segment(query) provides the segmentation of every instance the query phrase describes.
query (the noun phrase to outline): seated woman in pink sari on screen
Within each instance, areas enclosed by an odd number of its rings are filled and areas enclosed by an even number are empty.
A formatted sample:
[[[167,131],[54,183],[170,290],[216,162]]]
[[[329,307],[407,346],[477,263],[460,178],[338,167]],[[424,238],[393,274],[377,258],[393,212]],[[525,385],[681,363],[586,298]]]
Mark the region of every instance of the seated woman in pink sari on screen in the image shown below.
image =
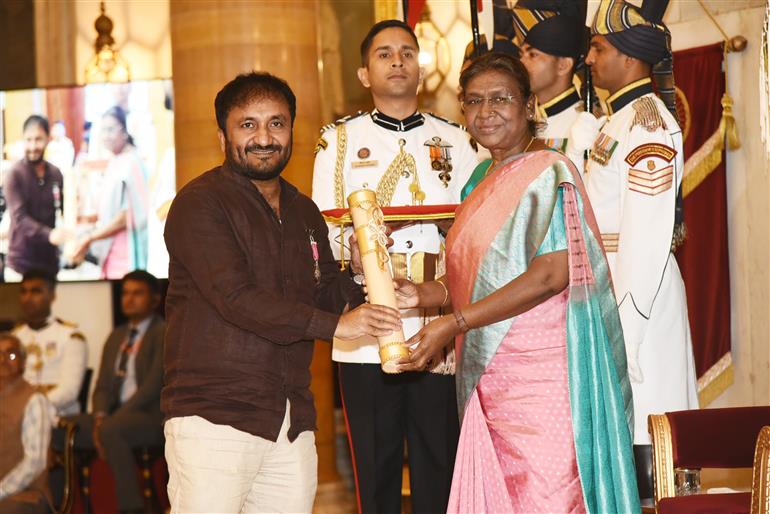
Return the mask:
[[[639,512],[630,429],[633,416],[623,337],[608,269],[594,217],[577,169],[566,157],[535,138],[534,103],[526,70],[517,58],[493,53],[476,58],[461,76],[462,102],[470,134],[490,151],[493,159],[482,162],[471,177],[447,240],[447,274],[439,280],[416,285],[407,281],[396,281],[400,307],[452,304],[455,312],[432,321],[408,342],[414,348],[409,358],[400,364],[403,371],[423,369],[454,339],[458,361],[457,390],[462,427],[449,504],[449,513]]]

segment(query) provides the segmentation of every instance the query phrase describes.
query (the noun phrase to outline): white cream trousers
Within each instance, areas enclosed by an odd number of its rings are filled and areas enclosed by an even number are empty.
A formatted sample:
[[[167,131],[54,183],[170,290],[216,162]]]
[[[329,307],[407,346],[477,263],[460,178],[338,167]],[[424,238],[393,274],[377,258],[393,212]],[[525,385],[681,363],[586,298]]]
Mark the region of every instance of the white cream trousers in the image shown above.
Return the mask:
[[[165,454],[170,474],[168,490],[172,514],[304,513],[311,513],[317,485],[317,457],[314,432],[303,431],[292,444],[288,439],[290,405],[287,400],[287,411],[276,443],[225,425],[217,425],[197,416],[173,418],[165,423]]]

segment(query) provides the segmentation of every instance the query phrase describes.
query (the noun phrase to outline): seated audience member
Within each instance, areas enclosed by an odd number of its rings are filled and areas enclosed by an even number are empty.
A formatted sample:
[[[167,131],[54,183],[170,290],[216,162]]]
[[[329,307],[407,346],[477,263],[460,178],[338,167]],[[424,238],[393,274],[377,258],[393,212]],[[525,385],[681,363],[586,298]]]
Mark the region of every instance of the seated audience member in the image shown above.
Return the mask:
[[[117,504],[120,512],[142,512],[143,500],[137,478],[133,449],[148,445],[157,445],[163,442],[160,405],[160,393],[163,377],[162,359],[165,322],[154,312],[160,301],[160,286],[157,278],[142,269],[125,274],[122,281],[121,308],[128,322],[115,328],[105,342],[98,377],[93,394],[93,414],[76,417],[79,427],[75,442],[75,449],[94,449],[109,464],[115,479]]]
[[[22,278],[19,299],[24,322],[14,330],[14,335],[20,339],[28,356],[24,379],[45,394],[60,416],[74,415],[80,412],[78,398],[87,364],[87,346],[86,341],[76,324],[63,320],[52,315],[51,306],[56,296],[56,278],[48,272],[36,269],[27,271]]]
[[[26,356],[20,340],[11,334],[3,332],[0,336],[0,512],[7,514],[47,513],[51,504],[47,485],[46,460],[51,434],[50,407],[47,399],[23,378]]]

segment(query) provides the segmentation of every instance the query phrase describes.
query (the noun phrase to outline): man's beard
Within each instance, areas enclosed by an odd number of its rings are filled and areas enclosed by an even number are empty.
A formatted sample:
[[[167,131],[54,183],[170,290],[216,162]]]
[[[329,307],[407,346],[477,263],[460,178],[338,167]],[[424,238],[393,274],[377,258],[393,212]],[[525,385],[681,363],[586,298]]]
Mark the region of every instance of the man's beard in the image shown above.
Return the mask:
[[[25,152],[25,159],[29,165],[36,165],[40,164],[43,160],[44,154],[43,152],[35,153],[29,152]],[[36,155],[37,157],[36,159],[32,159],[30,155]]]
[[[286,149],[283,146],[275,144],[262,146],[262,145],[255,144],[244,147],[242,156],[238,154],[238,149],[227,141],[225,163],[229,167],[238,173],[252,180],[270,180],[279,176],[284,169],[290,158],[292,150],[291,141]],[[272,150],[278,152],[279,160],[272,165],[265,163],[258,167],[248,162],[247,154],[260,150]]]

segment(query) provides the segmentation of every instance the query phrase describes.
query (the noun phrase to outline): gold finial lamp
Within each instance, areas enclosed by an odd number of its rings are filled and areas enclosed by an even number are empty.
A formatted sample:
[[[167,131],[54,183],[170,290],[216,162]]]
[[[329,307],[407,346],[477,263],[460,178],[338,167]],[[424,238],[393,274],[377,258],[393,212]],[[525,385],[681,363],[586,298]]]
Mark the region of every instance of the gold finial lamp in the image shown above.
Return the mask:
[[[435,93],[444,82],[451,67],[451,56],[449,44],[445,36],[432,20],[427,3],[421,14],[420,20],[416,25],[414,30],[420,46],[420,51],[418,57],[419,64],[424,70],[424,76],[422,86],[425,93],[430,94]]]
[[[128,65],[115,48],[115,42],[112,36],[113,22],[105,13],[105,4],[102,0],[100,4],[100,14],[95,21],[94,26],[98,34],[94,44],[95,54],[89,62],[85,71],[85,79],[87,83],[98,82],[125,82],[130,80],[130,71]]]

